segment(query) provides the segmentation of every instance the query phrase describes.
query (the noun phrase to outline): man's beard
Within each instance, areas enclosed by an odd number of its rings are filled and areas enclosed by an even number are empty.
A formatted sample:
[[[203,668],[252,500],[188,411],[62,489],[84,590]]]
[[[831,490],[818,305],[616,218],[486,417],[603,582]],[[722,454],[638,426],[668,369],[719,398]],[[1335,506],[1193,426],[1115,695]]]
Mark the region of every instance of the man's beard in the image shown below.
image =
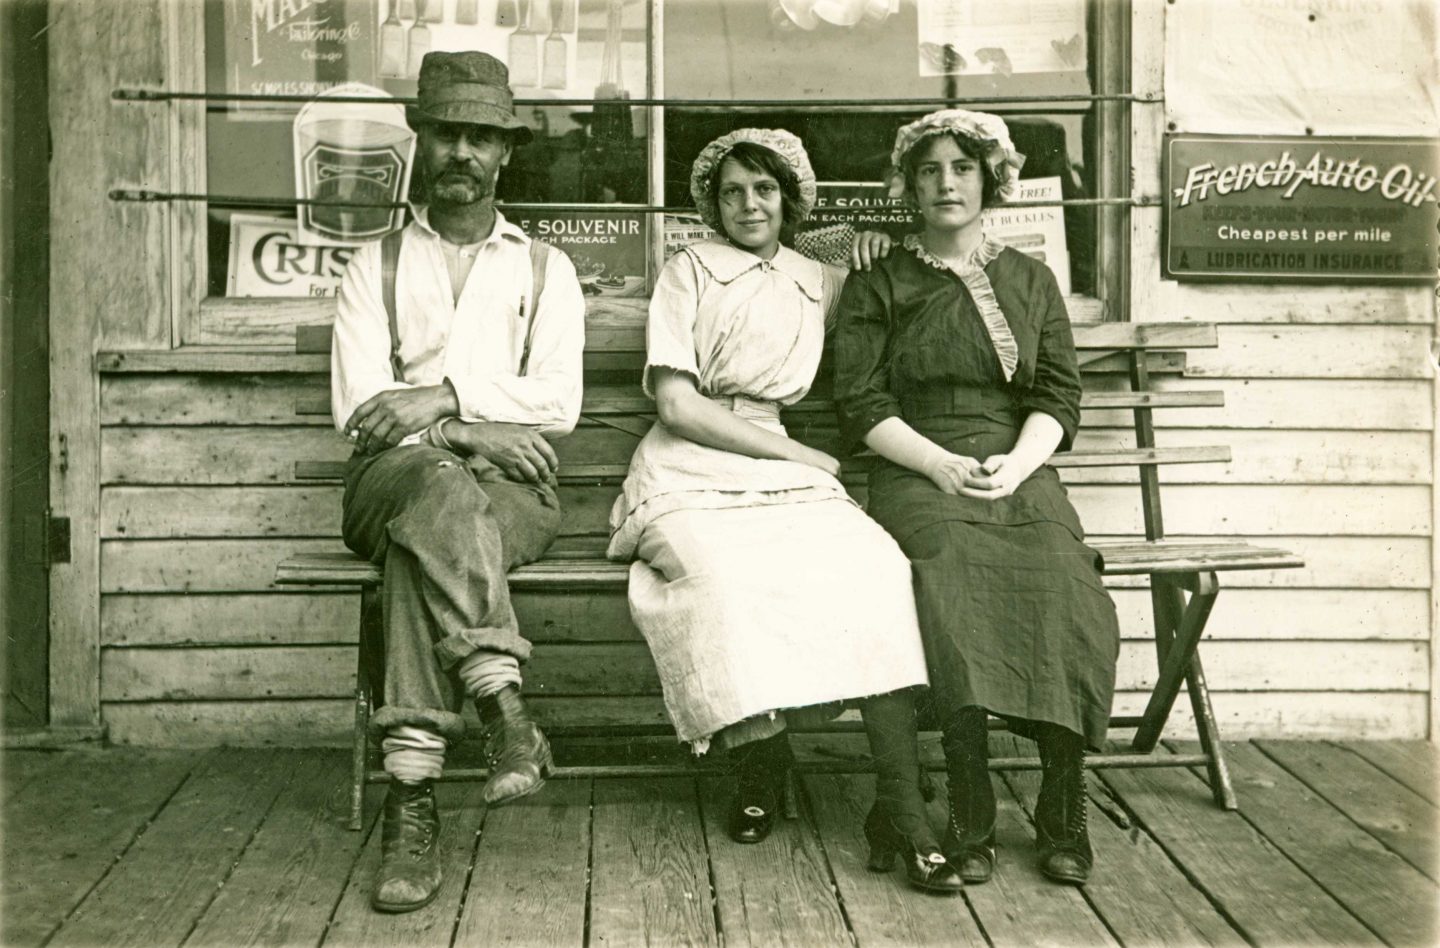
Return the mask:
[[[434,181],[430,189],[431,203],[460,206],[478,203],[494,196],[494,180],[484,181],[479,177],[465,172],[458,172],[453,169],[446,169]]]

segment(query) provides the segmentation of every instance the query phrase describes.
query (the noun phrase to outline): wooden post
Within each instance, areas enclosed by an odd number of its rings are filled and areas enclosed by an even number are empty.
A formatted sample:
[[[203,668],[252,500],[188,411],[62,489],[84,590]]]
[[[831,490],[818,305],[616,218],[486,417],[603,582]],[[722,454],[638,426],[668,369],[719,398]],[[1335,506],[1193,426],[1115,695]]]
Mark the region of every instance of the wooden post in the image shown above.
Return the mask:
[[[165,87],[168,15],[180,5],[164,0],[95,3],[76,0],[52,0],[49,7],[49,115],[53,158],[50,167],[52,265],[50,282],[51,386],[50,506],[71,521],[70,562],[52,569],[50,584],[50,706],[52,726],[96,726],[101,720],[99,697],[99,507],[100,485],[99,390],[94,358],[98,349],[170,347],[166,208],[161,205],[111,203],[106,196],[111,187],[167,186],[170,163],[168,141],[169,120],[164,107],[111,104],[111,89],[121,86]]]

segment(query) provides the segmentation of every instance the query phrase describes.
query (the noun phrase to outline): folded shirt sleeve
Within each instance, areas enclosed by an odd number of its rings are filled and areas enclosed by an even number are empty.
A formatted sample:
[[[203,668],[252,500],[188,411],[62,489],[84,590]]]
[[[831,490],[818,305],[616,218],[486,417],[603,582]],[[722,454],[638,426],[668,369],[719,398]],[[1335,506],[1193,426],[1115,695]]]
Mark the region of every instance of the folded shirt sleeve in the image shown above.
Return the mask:
[[[379,241],[357,249],[343,276],[338,296],[331,352],[331,388],[333,421],[337,429],[344,433],[346,423],[360,405],[380,392],[412,387],[395,378],[391,360],[389,320],[382,301],[379,256]]]
[[[1026,413],[1040,411],[1054,417],[1060,424],[1064,433],[1057,451],[1071,450],[1080,419],[1081,380],[1071,324],[1058,284],[1048,267],[1035,267],[1035,277],[1032,286],[1034,305],[1039,308],[1040,334],[1038,342],[1034,378],[1030,386],[1019,393],[1019,405]]]
[[[690,252],[681,251],[669,260],[661,271],[650,302],[646,328],[646,362],[642,382],[645,394],[654,399],[652,369],[659,367],[688,373],[700,384],[700,374],[694,334],[700,294],[700,270]]]
[[[862,447],[865,435],[884,419],[900,416],[899,400],[890,392],[889,364],[890,334],[892,319],[890,298],[878,278],[878,271],[855,271],[847,278],[838,302],[835,333],[835,369],[834,392],[843,450],[852,453]]]

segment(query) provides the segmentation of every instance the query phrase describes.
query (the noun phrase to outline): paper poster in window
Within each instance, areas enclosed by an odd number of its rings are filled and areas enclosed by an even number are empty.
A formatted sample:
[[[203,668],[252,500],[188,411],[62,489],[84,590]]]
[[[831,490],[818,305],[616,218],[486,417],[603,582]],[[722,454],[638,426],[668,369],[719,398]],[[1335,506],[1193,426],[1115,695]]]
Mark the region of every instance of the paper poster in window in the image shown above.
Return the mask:
[[[1046,73],[1084,71],[1087,61],[1085,8],[1083,0],[1011,0],[1003,3],[984,0],[917,0],[918,56],[920,76]]]
[[[1166,5],[1165,99],[1170,128],[1185,132],[1279,135],[1435,135],[1440,132],[1440,85],[1437,81],[1437,6],[1433,0],[1307,0],[1303,3],[1243,3],[1232,0],[1207,0]]]
[[[1009,207],[1001,205],[984,210],[982,217],[985,231],[1007,245],[1045,263],[1054,273],[1063,296],[1071,293],[1070,265],[1062,207]],[[1057,201],[1062,198],[1061,180],[1058,176],[1020,180],[1014,202]]]
[[[668,260],[687,245],[712,237],[716,233],[698,215],[672,214],[664,216],[664,259]]]
[[[342,275],[355,248],[351,246],[320,246],[301,243],[295,219],[279,216],[236,213],[230,217],[230,252],[225,295],[240,297],[328,297],[337,295]]]
[[[227,91],[246,94],[313,95],[348,81],[375,81],[376,0],[225,0],[225,51]]]

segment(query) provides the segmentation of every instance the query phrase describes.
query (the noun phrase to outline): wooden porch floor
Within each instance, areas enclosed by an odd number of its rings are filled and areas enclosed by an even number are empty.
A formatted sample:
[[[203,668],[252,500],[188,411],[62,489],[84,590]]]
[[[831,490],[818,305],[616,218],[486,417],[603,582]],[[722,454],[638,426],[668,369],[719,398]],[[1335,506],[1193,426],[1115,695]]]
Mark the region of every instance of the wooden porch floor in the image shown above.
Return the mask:
[[[445,882],[436,903],[412,915],[380,916],[365,901],[378,860],[377,787],[360,834],[343,829],[346,756],[337,750],[220,750],[194,753],[121,749],[4,752],[3,941],[5,945],[326,945],[446,946],[451,945],[956,945],[1435,944],[1437,891],[1437,749],[1424,742],[1256,742],[1229,745],[1241,812],[1216,810],[1200,777],[1185,770],[1109,771],[1091,775],[1091,834],[1097,853],[1096,877],[1083,891],[1049,884],[1033,869],[1029,820],[1039,776],[1012,772],[1000,783],[999,868],[993,881],[949,899],[906,890],[900,876],[867,873],[860,829],[873,781],[865,775],[805,776],[800,815],[759,846],[735,846],[724,837],[725,777],[559,781],[518,804],[486,812],[476,783],[441,786]],[[807,754],[859,753],[831,737],[803,750]],[[997,755],[1014,739],[995,735]]]

